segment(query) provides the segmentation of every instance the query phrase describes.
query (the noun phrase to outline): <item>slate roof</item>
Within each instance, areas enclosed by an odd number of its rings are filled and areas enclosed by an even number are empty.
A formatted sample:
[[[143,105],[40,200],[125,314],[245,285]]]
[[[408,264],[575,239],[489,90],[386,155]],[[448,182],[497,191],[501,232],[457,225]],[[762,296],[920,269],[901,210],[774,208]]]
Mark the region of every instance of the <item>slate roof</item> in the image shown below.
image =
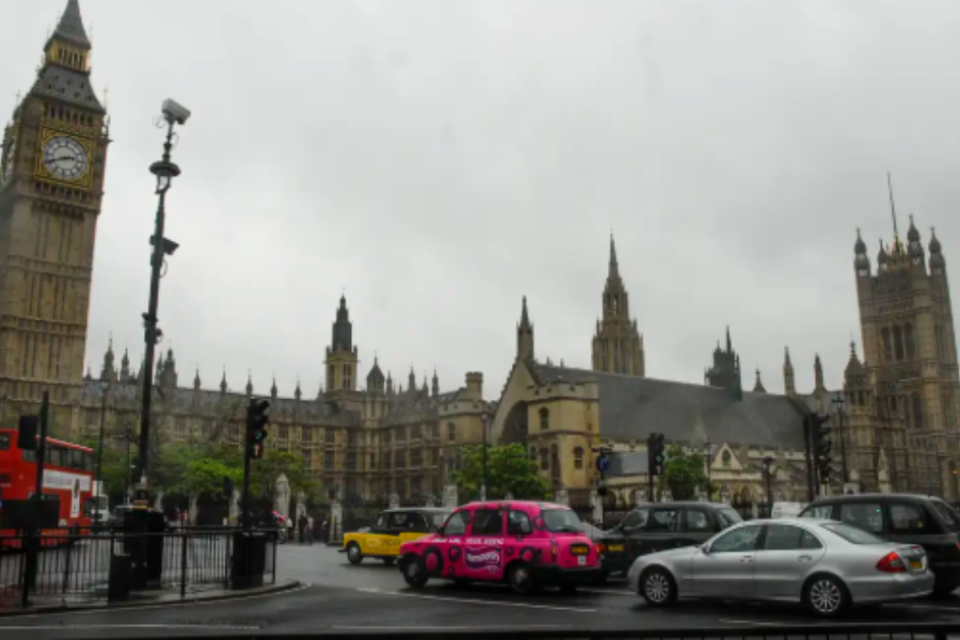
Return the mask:
[[[803,449],[803,420],[801,409],[787,396],[768,393],[743,392],[743,401],[738,401],[726,390],[709,386],[530,363],[531,372],[538,382],[545,383],[559,378],[571,382],[594,380],[598,383],[600,407],[600,431],[603,438],[619,441],[645,441],[649,434],[656,432],[663,433],[668,441],[690,442],[699,420],[712,442],[723,442],[733,445],[749,445]]]
[[[60,101],[100,113],[105,113],[105,110],[96,96],[89,82],[89,76],[81,72],[52,64],[44,67],[40,72],[31,91],[33,95],[55,98]]]

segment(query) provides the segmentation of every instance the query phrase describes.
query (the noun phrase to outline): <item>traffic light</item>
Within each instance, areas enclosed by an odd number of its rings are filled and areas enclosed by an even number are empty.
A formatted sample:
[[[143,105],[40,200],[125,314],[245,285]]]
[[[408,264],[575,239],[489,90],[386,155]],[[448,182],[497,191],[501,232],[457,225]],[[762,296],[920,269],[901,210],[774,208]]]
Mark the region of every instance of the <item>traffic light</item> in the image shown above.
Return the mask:
[[[247,432],[246,447],[247,455],[252,459],[258,459],[262,458],[264,450],[264,442],[268,435],[266,427],[269,422],[269,417],[266,413],[269,407],[269,402],[265,400],[251,400],[250,404],[247,411],[247,419],[246,424]]]
[[[39,425],[39,418],[35,415],[22,415],[19,420],[17,445],[19,449],[24,450],[34,451],[38,449],[37,437]]]
[[[825,424],[828,422],[828,417],[815,414],[810,414],[810,431],[813,441],[813,446],[814,462],[820,478],[820,484],[828,484],[830,481],[832,457],[832,443],[830,436],[832,429]]]
[[[662,476],[665,459],[665,450],[664,435],[654,433],[649,436],[648,441],[648,466],[650,475]]]

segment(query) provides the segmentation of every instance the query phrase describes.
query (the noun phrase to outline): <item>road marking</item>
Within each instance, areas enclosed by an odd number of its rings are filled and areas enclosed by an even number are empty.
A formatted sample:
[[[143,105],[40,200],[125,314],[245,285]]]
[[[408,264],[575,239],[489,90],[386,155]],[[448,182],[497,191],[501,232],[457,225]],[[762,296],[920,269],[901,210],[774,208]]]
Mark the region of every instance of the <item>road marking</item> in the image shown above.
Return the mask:
[[[577,591],[587,593],[592,593],[608,595],[627,596],[635,596],[639,597],[640,595],[627,590],[599,589],[587,588],[589,589],[581,589]]]
[[[0,627],[5,630],[31,631],[40,630],[65,630],[96,629],[217,629],[240,630],[260,630],[259,626],[247,626],[206,624],[161,624],[113,624],[91,625],[53,625],[31,626],[27,625],[19,626],[4,626]]]
[[[750,620],[742,620],[718,619],[719,622],[729,624],[745,625],[768,626],[790,626],[795,623],[785,622],[773,622]]]
[[[365,588],[361,588],[356,591],[379,595],[391,595],[396,596],[435,600],[445,602],[452,602],[491,606],[499,606],[534,609],[588,613],[594,613],[597,609],[592,609],[531,604],[511,602],[504,602],[484,600],[468,598],[454,598],[420,594],[406,593],[394,591],[384,591],[377,589]]]
[[[951,607],[927,605],[916,605],[894,604],[889,604],[885,606],[901,608],[931,610],[951,612],[957,615],[960,615],[960,608],[955,607]]]
[[[528,629],[542,629],[569,628],[569,625],[562,625],[536,624],[534,625],[508,625],[476,626],[441,626],[437,625],[411,626],[332,626],[331,629],[348,630],[391,631],[426,631],[430,630],[489,631],[505,630]]]
[[[279,596],[293,593],[310,588],[312,584],[302,584],[301,586],[285,590],[226,599],[176,602],[149,604],[139,606],[119,607],[105,607],[79,611],[73,611],[69,610],[31,614],[26,614],[13,616],[9,619],[27,619],[40,617],[47,618],[53,615],[65,616],[70,615],[92,615],[147,610],[153,609],[224,604],[262,598]],[[0,621],[0,629],[14,628],[5,626]]]

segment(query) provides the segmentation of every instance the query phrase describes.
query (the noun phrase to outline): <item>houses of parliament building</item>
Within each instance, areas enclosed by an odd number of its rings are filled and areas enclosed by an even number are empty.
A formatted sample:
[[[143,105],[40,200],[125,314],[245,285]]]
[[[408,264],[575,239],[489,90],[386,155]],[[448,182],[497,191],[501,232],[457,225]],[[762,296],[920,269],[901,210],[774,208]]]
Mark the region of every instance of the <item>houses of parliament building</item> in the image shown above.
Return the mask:
[[[218,384],[204,386],[198,371],[185,385],[174,353],[168,350],[157,361],[152,434],[164,442],[240,441],[247,400],[256,394],[270,397],[271,434],[266,447],[300,453],[311,473],[340,495],[371,497],[394,493],[408,499],[441,493],[457,465],[462,445],[520,443],[555,490],[588,494],[597,480],[590,452],[601,444],[612,449],[609,500],[625,506],[646,498],[646,438],[654,431],[705,455],[711,480],[726,501],[754,504],[765,495],[766,463],[778,498],[804,500],[806,485],[803,420],[810,411],[830,416],[840,446],[834,446],[835,490],[848,483],[863,491],[921,491],[959,499],[960,412],[956,345],[945,258],[933,230],[926,248],[912,220],[903,243],[895,229],[892,244],[881,244],[874,269],[858,231],[853,263],[861,325],[861,355],[853,344],[847,355],[843,389],[827,390],[819,355],[814,359],[815,387],[811,393],[798,392],[789,351],[784,352],[784,395],[767,393],[758,371],[752,389],[743,388],[740,362],[729,331],[714,351],[703,383],[671,382],[648,376],[643,338],[630,311],[630,302],[613,239],[589,368],[578,369],[537,357],[532,308],[524,298],[516,331],[516,351],[506,383],[495,401],[484,400],[483,374],[473,371],[455,390],[441,391],[437,373],[418,381],[411,370],[404,384],[385,373],[376,359],[363,381],[346,298],[340,299],[326,352],[325,384],[307,397],[297,384],[291,396],[281,397],[275,383],[269,391],[228,389],[225,373]],[[94,371],[83,374],[95,239],[100,220],[109,137],[107,112],[90,86],[90,47],[77,0],[68,0],[62,19],[44,46],[44,60],[30,91],[19,101],[4,132],[0,170],[0,426],[15,427],[19,414],[35,412],[44,391],[50,391],[52,433],[75,440],[97,430],[104,414],[108,439],[129,438],[139,423],[140,366],[132,367],[127,352],[118,361],[111,345]]]

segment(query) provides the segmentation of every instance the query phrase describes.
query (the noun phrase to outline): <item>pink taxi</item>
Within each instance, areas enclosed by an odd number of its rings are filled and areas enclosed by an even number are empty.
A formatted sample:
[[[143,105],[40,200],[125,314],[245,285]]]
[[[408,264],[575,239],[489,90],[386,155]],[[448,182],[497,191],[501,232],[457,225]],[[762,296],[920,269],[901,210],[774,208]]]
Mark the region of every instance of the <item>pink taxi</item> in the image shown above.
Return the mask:
[[[600,575],[600,562],[597,547],[584,533],[581,522],[575,512],[565,506],[541,502],[521,501],[500,501],[468,504],[456,510],[438,532],[401,545],[399,567],[408,585],[421,589],[430,578],[452,580],[459,584],[474,582],[506,582],[515,593],[528,594],[541,586],[557,586],[563,591],[572,592],[581,584],[591,581]]]

